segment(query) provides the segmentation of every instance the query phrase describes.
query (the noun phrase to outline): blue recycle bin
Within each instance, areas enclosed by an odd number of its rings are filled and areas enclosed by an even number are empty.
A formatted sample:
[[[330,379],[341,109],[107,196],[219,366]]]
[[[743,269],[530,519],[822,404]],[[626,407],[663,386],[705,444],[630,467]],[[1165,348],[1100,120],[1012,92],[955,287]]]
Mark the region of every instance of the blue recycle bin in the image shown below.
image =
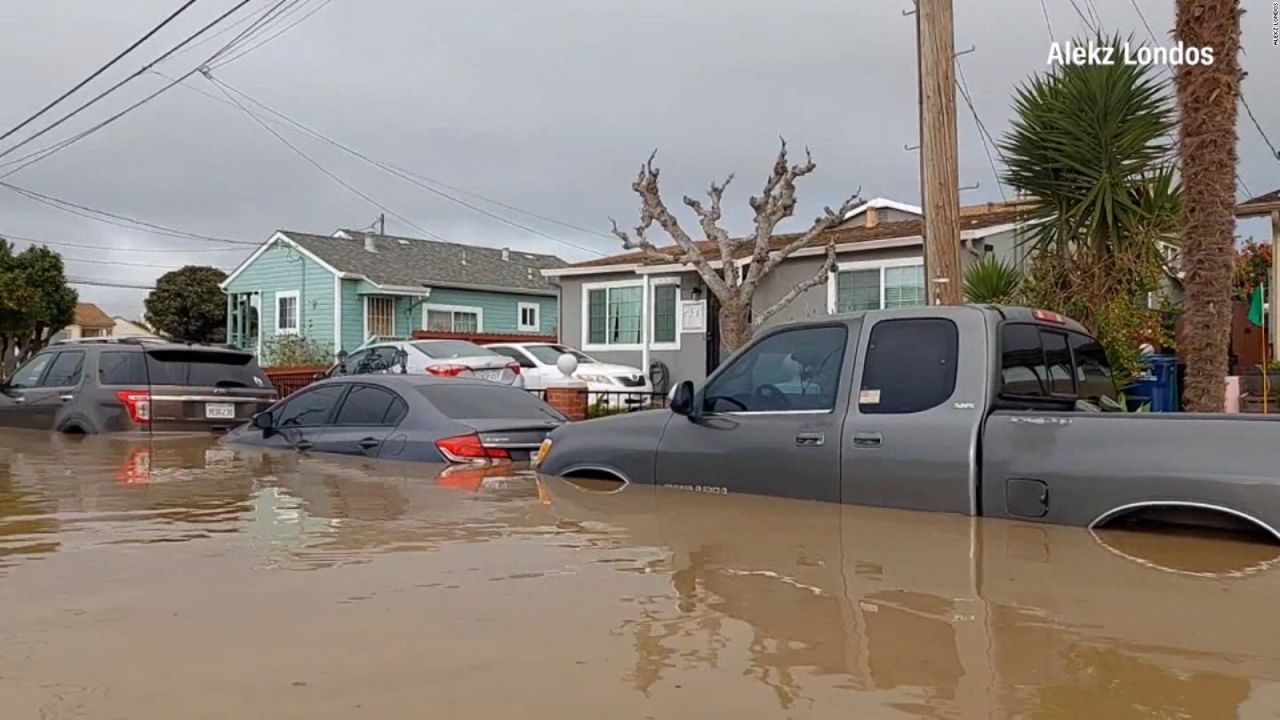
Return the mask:
[[[1129,410],[1136,410],[1143,405],[1149,405],[1150,412],[1176,412],[1180,411],[1177,372],[1177,357],[1170,355],[1149,355],[1144,358],[1144,371],[1135,383],[1125,390],[1125,394]]]

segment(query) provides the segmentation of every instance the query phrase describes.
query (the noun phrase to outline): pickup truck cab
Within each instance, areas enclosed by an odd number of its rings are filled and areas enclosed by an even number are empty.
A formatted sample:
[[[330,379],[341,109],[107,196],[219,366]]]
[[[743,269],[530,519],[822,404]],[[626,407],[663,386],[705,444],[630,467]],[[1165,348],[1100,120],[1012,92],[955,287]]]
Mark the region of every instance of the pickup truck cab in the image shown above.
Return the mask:
[[[1090,526],[1135,519],[1247,527],[1280,539],[1280,424],[1270,418],[1235,415],[1122,413],[1103,349],[1078,323],[1045,311],[994,305],[883,310],[779,326],[765,332],[723,364],[699,389],[687,381],[672,390],[670,410],[643,412],[566,425],[552,433],[537,457],[540,472],[569,477],[599,477],[716,493],[756,493],[796,498]]]

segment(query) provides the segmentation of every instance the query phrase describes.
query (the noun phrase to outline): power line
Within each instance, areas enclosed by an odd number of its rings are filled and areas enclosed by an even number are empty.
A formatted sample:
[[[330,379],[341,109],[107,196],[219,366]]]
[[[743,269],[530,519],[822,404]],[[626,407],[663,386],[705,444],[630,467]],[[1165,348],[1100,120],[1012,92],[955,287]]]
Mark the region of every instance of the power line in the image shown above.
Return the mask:
[[[386,206],[342,179],[295,145],[242,104],[227,90],[223,89],[225,95],[252,119],[280,142],[309,163],[326,176],[349,191],[417,230],[432,238],[443,241],[442,237],[413,222],[406,217],[397,213]],[[206,70],[206,76],[212,80],[212,75]],[[219,82],[218,87],[223,88]]]
[[[100,287],[128,289],[145,290],[151,291],[156,289],[154,284],[150,285],[134,284],[130,283],[93,280],[74,277],[67,277],[66,282],[71,285]]]
[[[17,159],[0,165],[7,166],[22,163],[0,176],[3,179],[76,143],[112,123],[158,96],[197,72],[209,63],[214,61],[240,43],[242,39],[255,31],[257,23],[262,20],[265,14],[208,58],[200,65],[185,73],[172,82],[131,105],[123,110],[89,128],[66,139]],[[240,3],[201,30],[202,32],[245,5],[250,0],[243,0]],[[279,0],[274,8],[283,5],[288,0]]]
[[[234,92],[310,135],[389,173],[430,192],[495,220],[557,243],[599,256],[605,256],[603,252],[556,237],[491,212],[433,187],[411,173],[384,162],[372,158],[316,131],[280,112],[275,110],[224,82],[215,78],[211,74],[206,76],[224,91],[231,98],[230,92]],[[237,106],[248,112],[243,105],[237,102]],[[259,123],[263,121],[250,113]]]
[[[70,247],[80,249],[127,252],[134,253],[181,253],[185,254],[229,251],[244,252],[241,248],[214,248],[204,249],[124,247],[98,245],[68,241],[39,239],[5,233],[0,233],[0,239],[16,240],[34,245],[44,245],[58,247]]]
[[[1271,152],[1272,158],[1280,162],[1280,153],[1270,139],[1259,122],[1241,91],[1240,98],[1248,116]]]
[[[1153,42],[1153,43],[1158,44],[1157,38],[1152,28],[1139,5],[1138,4],[1137,0],[1131,0],[1132,5],[1139,16],[1142,22]]]
[[[334,0],[323,0],[321,3],[285,27],[254,45],[217,64],[214,68],[221,68],[234,62],[253,52],[288,32],[330,4]]]
[[[0,136],[1,142],[32,122],[106,71],[166,26],[194,4],[198,0],[188,0],[185,3],[146,33],[123,50],[98,69],[32,115],[10,129]]]
[[[1053,31],[1050,19],[1049,12],[1047,8],[1046,0],[1040,0],[1042,11],[1051,42],[1053,42],[1056,36]]]
[[[992,152],[991,146],[995,144],[995,140],[990,135],[981,119],[970,94],[960,61],[956,59],[955,64],[957,72],[956,84],[961,96],[970,110],[979,134],[980,140],[990,165],[999,192],[1003,201],[1007,202],[1007,197],[1004,191],[1001,179]],[[1000,152],[997,144],[996,146],[996,152]],[[1002,162],[1004,159],[1001,153]]]
[[[156,64],[162,61],[245,5],[250,0],[242,0],[239,3],[178,44],[130,75],[97,95],[36,133],[0,153],[0,158],[6,157],[22,147],[58,127],[144,73]]]
[[[379,167],[385,171],[394,174],[402,173],[414,179],[401,178],[420,186],[422,182],[429,183],[501,208],[573,230],[613,241],[614,237],[605,233],[519,207],[437,179],[417,173],[400,166],[366,157],[275,109],[221,80],[215,80],[246,100],[280,119],[267,121],[279,124],[289,124],[316,139],[323,141]],[[216,102],[233,107],[239,107],[223,98],[184,83],[180,87]],[[173,79],[159,71],[153,70],[151,72],[167,79]],[[589,248],[578,248],[594,254],[598,252]],[[447,195],[442,195],[453,202],[458,200]],[[557,242],[565,242],[557,238],[550,238]],[[431,192],[439,194],[438,190],[431,188]]]
[[[1092,33],[1097,33],[1089,17],[1081,9],[1075,0],[1068,0],[1068,1],[1087,29]]]

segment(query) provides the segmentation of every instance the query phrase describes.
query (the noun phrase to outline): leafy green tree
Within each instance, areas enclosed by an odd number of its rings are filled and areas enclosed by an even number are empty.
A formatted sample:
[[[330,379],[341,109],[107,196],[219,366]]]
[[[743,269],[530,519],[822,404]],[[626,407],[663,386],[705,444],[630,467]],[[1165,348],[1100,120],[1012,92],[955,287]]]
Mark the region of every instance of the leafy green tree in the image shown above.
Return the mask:
[[[52,336],[73,322],[77,293],[67,284],[61,256],[45,247],[31,247],[14,254],[12,244],[0,238],[0,359],[0,374],[6,377],[18,366],[48,344]]]
[[[1161,245],[1178,243],[1180,192],[1174,165],[1172,135],[1175,119],[1168,83],[1158,78],[1155,66],[1118,64],[1062,65],[1023,84],[1016,94],[1013,126],[1000,143],[1007,168],[1003,178],[1023,195],[1026,224],[1022,233],[1031,260],[1023,286],[1026,301],[1071,316],[1097,334],[1113,365],[1122,376],[1139,371],[1141,343],[1167,341],[1159,315],[1147,307],[1147,294],[1159,290],[1169,269]],[[1094,43],[1119,48],[1122,38],[1099,36]]]
[[[224,272],[216,268],[204,266],[187,266],[163,275],[156,281],[156,289],[145,299],[146,321],[157,333],[171,338],[190,342],[217,343],[226,342],[226,298],[218,284],[227,278]]]

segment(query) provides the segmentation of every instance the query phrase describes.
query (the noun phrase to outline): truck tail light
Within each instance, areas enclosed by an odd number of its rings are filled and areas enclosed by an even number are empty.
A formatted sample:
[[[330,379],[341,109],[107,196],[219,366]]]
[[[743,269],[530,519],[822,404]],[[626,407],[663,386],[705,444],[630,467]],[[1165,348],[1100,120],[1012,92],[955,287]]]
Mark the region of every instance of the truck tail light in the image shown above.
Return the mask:
[[[506,366],[513,374],[518,376],[521,375],[521,365],[517,362],[512,362]]]
[[[151,419],[151,395],[149,391],[137,390],[120,390],[115,393],[116,398],[126,409],[131,420],[137,424],[148,424]]]
[[[452,364],[439,364],[426,367],[426,373],[439,377],[458,377],[463,371],[467,369],[465,366]]]
[[[510,455],[506,449],[486,447],[482,442],[478,434],[473,433],[464,435],[454,436],[440,439],[435,442],[436,447],[447,460],[454,463],[479,462],[494,460],[510,460]]]
[[[1066,319],[1061,315],[1057,313],[1049,311],[1036,309],[1032,311],[1033,318],[1040,321],[1058,324],[1065,324]]]

